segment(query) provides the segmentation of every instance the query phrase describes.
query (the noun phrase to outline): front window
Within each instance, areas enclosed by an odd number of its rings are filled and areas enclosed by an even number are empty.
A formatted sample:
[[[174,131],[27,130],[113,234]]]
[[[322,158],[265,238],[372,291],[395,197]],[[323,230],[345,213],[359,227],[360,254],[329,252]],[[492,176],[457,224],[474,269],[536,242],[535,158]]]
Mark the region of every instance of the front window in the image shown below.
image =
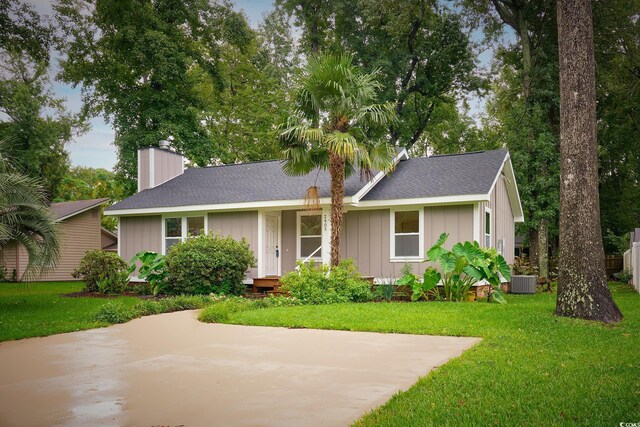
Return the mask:
[[[322,219],[320,214],[299,214],[299,227],[298,231],[299,239],[298,249],[299,247],[298,259],[305,259],[309,257],[313,259],[320,259],[322,255],[322,249],[318,250],[322,245]]]
[[[180,217],[164,218],[164,253],[166,254],[171,246],[193,236],[202,235],[205,231],[205,216],[199,216],[195,217]]]
[[[421,245],[421,210],[412,210],[410,211],[398,211],[392,212],[392,228],[393,232],[392,239],[392,258],[419,258],[422,256]]]
[[[204,233],[204,217],[187,217],[187,237],[200,235]]]
[[[485,211],[485,247],[489,248],[491,245],[491,211],[487,208]]]

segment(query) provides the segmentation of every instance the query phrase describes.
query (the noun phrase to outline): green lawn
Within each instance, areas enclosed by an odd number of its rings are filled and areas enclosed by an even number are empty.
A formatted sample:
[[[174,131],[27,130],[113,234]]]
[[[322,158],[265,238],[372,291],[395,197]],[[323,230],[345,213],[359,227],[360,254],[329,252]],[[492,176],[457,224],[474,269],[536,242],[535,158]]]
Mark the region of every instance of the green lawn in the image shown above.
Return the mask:
[[[0,341],[55,334],[99,327],[109,325],[94,320],[97,311],[106,303],[114,301],[127,307],[132,307],[140,300],[132,297],[120,297],[116,299],[90,298],[66,298],[59,295],[80,291],[84,283],[76,282],[38,282],[36,283],[0,283]]]
[[[479,303],[383,303],[282,307],[239,312],[231,314],[230,323],[242,324],[403,333],[484,337],[483,341],[459,357],[447,363],[420,380],[410,390],[398,394],[382,407],[363,417],[356,426],[490,425],[618,425],[622,422],[640,423],[640,296],[627,286],[614,284],[611,291],[626,317],[619,325],[611,326],[553,316],[556,294],[540,294],[529,296],[509,295],[507,305]],[[380,360],[380,369],[385,370],[385,362]]]

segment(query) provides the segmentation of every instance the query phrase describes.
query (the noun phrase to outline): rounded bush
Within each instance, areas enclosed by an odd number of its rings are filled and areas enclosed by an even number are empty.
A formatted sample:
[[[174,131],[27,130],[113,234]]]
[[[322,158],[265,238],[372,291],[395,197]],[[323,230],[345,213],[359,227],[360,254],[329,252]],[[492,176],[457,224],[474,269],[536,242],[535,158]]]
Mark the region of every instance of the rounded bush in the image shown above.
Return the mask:
[[[306,304],[325,304],[351,302],[364,302],[374,298],[370,288],[370,283],[362,278],[352,260],[348,259],[342,261],[339,265],[331,268],[323,265],[317,265],[312,262],[307,265],[300,263],[300,270],[290,272],[281,278],[282,290],[288,292],[295,298]]]
[[[86,285],[85,289],[90,292],[113,293],[122,292],[126,287],[128,283],[128,263],[115,253],[99,250],[87,251],[82,259],[78,268],[77,267],[71,275],[75,278],[80,278],[84,281]]]
[[[245,289],[243,282],[247,270],[251,267],[255,267],[256,260],[246,240],[237,241],[229,237],[224,237],[209,234],[191,238],[172,246],[165,259],[167,268],[169,285],[166,291],[173,294],[224,294],[239,295],[244,293]]]

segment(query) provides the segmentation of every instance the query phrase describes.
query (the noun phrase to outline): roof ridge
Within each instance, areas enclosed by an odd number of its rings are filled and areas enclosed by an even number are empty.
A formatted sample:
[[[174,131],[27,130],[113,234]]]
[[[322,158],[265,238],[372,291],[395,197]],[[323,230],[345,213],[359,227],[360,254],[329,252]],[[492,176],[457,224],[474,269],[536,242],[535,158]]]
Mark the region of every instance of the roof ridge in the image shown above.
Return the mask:
[[[436,157],[444,157],[461,156],[471,154],[478,154],[488,152],[504,152],[507,150],[501,149],[496,149],[492,150],[481,150],[466,152],[461,153],[439,154],[429,156],[429,158]]]
[[[273,159],[269,160],[259,160],[247,162],[237,163],[224,164],[218,165],[203,166],[199,166],[191,168],[185,168],[185,171],[190,170],[209,169],[225,167],[239,166],[255,164],[263,163],[276,162],[283,161],[280,159]]]
[[[103,198],[87,199],[74,200],[70,200],[58,202],[55,202],[51,203],[51,206],[60,204],[69,203],[91,202],[104,201],[109,200],[108,196]]]

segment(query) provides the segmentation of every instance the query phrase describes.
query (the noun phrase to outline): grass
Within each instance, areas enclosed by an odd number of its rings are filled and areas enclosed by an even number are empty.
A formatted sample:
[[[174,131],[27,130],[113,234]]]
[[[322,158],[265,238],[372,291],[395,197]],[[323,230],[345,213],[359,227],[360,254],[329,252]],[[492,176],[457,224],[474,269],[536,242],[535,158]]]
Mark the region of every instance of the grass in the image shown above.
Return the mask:
[[[215,303],[218,299],[207,296],[176,296],[154,300],[141,300],[134,297],[94,298],[87,297],[75,298],[64,297],[60,295],[81,291],[84,286],[82,282],[46,282],[24,283],[0,283],[0,341],[12,340],[31,337],[46,336],[59,333],[70,332],[106,326],[117,323],[125,323],[136,317],[185,310],[200,309]]]
[[[612,326],[554,316],[555,294],[509,295],[507,305],[479,303],[380,303],[285,307],[231,312],[226,323],[364,331],[482,337],[482,341],[460,357],[450,361],[419,380],[412,388],[396,395],[387,403],[356,422],[357,426],[476,425],[617,425],[622,422],[640,422],[640,296],[627,285],[611,284],[614,297],[625,315],[622,323]]]
[[[132,297],[120,297],[112,299],[96,298],[73,298],[59,297],[63,294],[82,291],[83,283],[77,282],[35,282],[33,283],[0,283],[0,341],[12,340],[30,337],[42,336],[106,326],[110,323],[96,321],[96,314],[106,304],[116,304],[128,309],[133,308],[139,300]]]

